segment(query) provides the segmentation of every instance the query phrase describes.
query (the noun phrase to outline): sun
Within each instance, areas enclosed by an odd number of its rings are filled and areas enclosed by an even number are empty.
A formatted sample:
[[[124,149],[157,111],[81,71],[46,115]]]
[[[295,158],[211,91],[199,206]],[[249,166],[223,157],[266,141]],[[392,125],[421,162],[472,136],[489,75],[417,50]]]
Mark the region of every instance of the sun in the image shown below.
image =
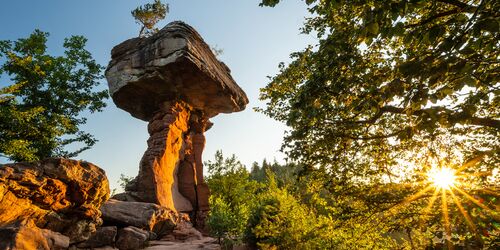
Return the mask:
[[[422,210],[420,221],[421,227],[427,223],[435,223],[430,219],[439,214],[433,210],[438,210],[442,216],[442,223],[446,236],[440,239],[446,241],[447,249],[453,249],[454,243],[451,241],[452,237],[452,232],[457,226],[453,224],[455,219],[455,215],[450,213],[460,213],[463,217],[462,219],[468,227],[470,233],[476,238],[478,242],[482,242],[483,235],[479,227],[475,224],[476,220],[480,220],[484,217],[498,219],[498,213],[491,200],[489,204],[485,204],[483,200],[479,194],[478,189],[471,185],[470,180],[479,175],[462,171],[465,169],[475,165],[483,159],[484,155],[482,155],[471,159],[459,165],[442,161],[436,162],[439,164],[425,166],[424,171],[417,173],[422,177],[422,181],[412,184],[420,190],[408,196],[399,204],[389,209],[388,217],[399,213],[400,208],[420,199],[427,199],[428,203]],[[481,191],[490,193],[494,196],[498,195],[497,190],[490,191],[487,189],[480,189]],[[477,211],[476,215],[471,214],[468,210],[474,205],[479,208],[471,211]],[[450,204],[455,204],[456,208],[452,210],[448,209]],[[438,208],[434,205],[440,200],[442,205]],[[475,193],[469,194],[469,190]],[[486,229],[481,229],[484,233]],[[481,227],[485,227],[480,224]]]
[[[440,168],[435,168],[430,170],[428,174],[428,180],[436,187],[440,189],[444,189],[449,190],[456,185],[456,177],[455,172],[453,169],[446,167],[442,167]]]

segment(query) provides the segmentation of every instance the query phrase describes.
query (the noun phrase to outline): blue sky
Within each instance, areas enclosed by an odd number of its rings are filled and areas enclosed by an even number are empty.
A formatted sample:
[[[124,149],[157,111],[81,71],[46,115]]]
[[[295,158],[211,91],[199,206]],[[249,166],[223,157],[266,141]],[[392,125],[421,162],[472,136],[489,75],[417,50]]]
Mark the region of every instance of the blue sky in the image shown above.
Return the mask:
[[[258,99],[259,89],[265,86],[268,81],[267,76],[276,75],[278,62],[289,62],[289,54],[315,42],[312,36],[302,35],[299,30],[307,13],[305,4],[299,0],[290,0],[273,8],[258,7],[259,0],[241,0],[237,1],[219,0],[163,0],[170,4],[170,12],[165,20],[159,23],[160,28],[173,20],[181,20],[196,28],[208,44],[223,49],[224,53],[220,57],[229,67],[235,80],[248,95],[250,102],[245,111],[237,113],[220,115],[212,119],[214,126],[206,133],[207,143],[204,154],[204,160],[211,160],[216,150],[221,149],[225,155],[235,154],[248,168],[253,161],[261,162],[264,158],[281,161],[284,157],[279,151],[285,126],[259,113],[253,111],[253,107],[262,106]],[[8,1],[4,0],[0,6],[0,40],[13,40],[27,36],[36,28],[50,33],[48,45],[50,53],[57,55],[61,53],[63,39],[72,35],[82,35],[88,38],[87,48],[99,63],[106,66],[110,59],[110,51],[114,46],[127,39],[137,36],[140,27],[134,21],[130,14],[131,10],[148,1],[124,0],[52,0],[48,1],[32,0],[22,0]],[[96,164],[106,170],[112,188],[117,186],[117,181],[121,173],[130,176],[137,175],[139,161],[146,148],[147,133],[146,122],[134,118],[114,105],[110,99],[104,112],[88,115],[88,123],[81,128],[93,134],[99,141],[93,148],[76,157]],[[8,83],[8,78],[2,77],[0,87]],[[100,88],[108,88],[104,79]]]

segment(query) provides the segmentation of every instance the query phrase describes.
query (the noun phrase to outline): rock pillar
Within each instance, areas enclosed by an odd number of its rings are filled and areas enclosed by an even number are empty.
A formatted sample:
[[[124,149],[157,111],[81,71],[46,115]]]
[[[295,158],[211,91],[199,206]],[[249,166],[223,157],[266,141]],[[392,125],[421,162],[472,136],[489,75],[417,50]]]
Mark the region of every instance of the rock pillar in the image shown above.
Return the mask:
[[[203,170],[202,155],[205,144],[205,138],[204,133],[210,123],[201,111],[193,111],[188,104],[181,102],[171,103],[167,101],[157,113],[151,119],[148,126],[149,137],[147,150],[141,160],[139,174],[131,184],[127,186],[127,190],[135,199],[147,202],[155,203],[179,212],[192,212],[195,218],[209,210],[208,198],[210,193],[208,187],[203,178]]]
[[[116,105],[137,118],[149,122],[148,129],[150,136],[147,149],[141,161],[139,173],[136,179],[129,184],[126,189],[127,193],[120,196],[126,199],[156,203],[179,212],[190,212],[196,223],[202,221],[209,208],[208,200],[209,190],[203,179],[202,153],[205,145],[204,133],[211,125],[208,119],[222,113],[238,112],[244,110],[248,100],[243,90],[239,87],[231,76],[229,68],[214,55],[210,48],[193,28],[182,22],[172,22],[151,37],[130,39],[114,47],[112,51],[112,59],[106,71],[110,93]]]
[[[127,188],[134,197],[142,201],[154,203],[167,207],[175,211],[190,211],[193,209],[192,205],[185,197],[180,194],[178,189],[177,172],[183,158],[186,146],[186,134],[189,128],[188,124],[190,116],[190,112],[186,104],[180,103],[169,104],[165,103],[163,107],[153,116],[148,125],[148,131],[150,135],[147,143],[148,147],[140,162],[139,173],[135,181],[134,185],[129,185]]]

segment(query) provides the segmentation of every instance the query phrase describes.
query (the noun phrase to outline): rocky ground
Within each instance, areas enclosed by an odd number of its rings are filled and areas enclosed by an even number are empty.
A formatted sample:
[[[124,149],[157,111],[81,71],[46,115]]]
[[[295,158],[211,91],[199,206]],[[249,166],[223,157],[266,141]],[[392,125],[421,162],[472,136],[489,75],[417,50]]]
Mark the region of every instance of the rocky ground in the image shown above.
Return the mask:
[[[216,240],[208,237],[203,238],[198,240],[194,240],[182,242],[178,242],[167,240],[151,241],[146,249],[147,250],[172,250],[176,249],[193,250],[197,249],[210,250],[220,249],[220,245],[216,244]]]
[[[181,250],[179,249],[186,250],[212,250],[221,249],[219,244],[218,246],[215,239],[208,237],[202,237],[204,238],[182,241],[174,241],[169,238],[152,241],[149,241],[144,249],[145,250]],[[119,249],[114,247],[107,246],[105,247],[92,248],[95,250],[110,250]]]
[[[44,250],[57,249],[117,249],[124,250],[147,249],[220,249],[215,240],[204,236],[191,225],[189,216],[152,203],[121,201],[109,198],[109,190],[108,181],[103,170],[88,162],[63,159],[49,159],[36,163],[25,163],[9,164],[0,166],[0,249],[19,250],[40,249]]]

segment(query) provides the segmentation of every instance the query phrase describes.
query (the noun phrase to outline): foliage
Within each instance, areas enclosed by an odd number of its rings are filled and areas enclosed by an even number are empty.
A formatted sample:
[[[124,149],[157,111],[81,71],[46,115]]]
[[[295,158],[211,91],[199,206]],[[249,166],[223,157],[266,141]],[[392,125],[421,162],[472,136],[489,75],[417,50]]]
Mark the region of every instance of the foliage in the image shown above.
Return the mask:
[[[248,243],[256,245],[262,249],[272,249],[278,246],[282,249],[304,249],[306,245],[304,238],[313,232],[313,220],[309,219],[308,208],[302,205],[291,195],[284,189],[279,189],[274,178],[271,175],[268,189],[260,194],[257,205],[252,211],[249,219],[248,228],[245,235]]]
[[[210,234],[218,239],[219,244],[221,243],[221,239],[238,240],[241,236],[241,234],[245,226],[246,218],[247,215],[246,206],[236,206],[231,207],[224,199],[219,196],[210,196],[210,202],[211,208],[209,216],[206,222],[210,230]]]
[[[46,45],[48,33],[35,30],[29,37],[12,41],[0,41],[0,57],[4,60],[0,67],[0,73],[10,77],[12,84],[0,89],[0,153],[15,161],[35,161],[43,158],[56,156],[73,157],[94,145],[97,141],[93,136],[80,130],[79,126],[86,123],[86,118],[80,116],[81,112],[88,111],[92,112],[101,111],[106,105],[103,99],[108,97],[107,91],[93,91],[102,77],[101,72],[103,68],[93,60],[91,54],[85,49],[86,39],[81,36],[73,36],[65,40],[63,45],[65,49],[64,56],[52,56],[48,54]],[[66,151],[64,147],[74,143],[81,143],[83,147],[73,152]]]
[[[221,48],[220,48],[216,45],[212,46],[210,46],[210,48],[212,52],[217,58],[223,54],[224,52],[225,51]]]
[[[238,161],[234,155],[225,159],[221,151],[216,151],[214,162],[210,161],[205,163],[208,169],[209,176],[207,182],[212,194],[210,199],[211,211],[207,221],[211,234],[215,237],[237,242],[241,240],[249,214],[249,210],[256,195],[261,186],[255,181],[250,179],[249,174],[245,167]]]
[[[284,165],[280,164],[275,160],[272,164],[268,162],[264,159],[261,166],[256,162],[253,163],[250,174],[250,178],[260,182],[266,182],[268,178],[268,174],[271,173],[276,177],[277,185],[280,187],[284,187],[292,189],[296,187],[297,177],[303,170],[303,166],[299,164],[293,163],[288,163]]]
[[[141,37],[145,35],[149,35],[153,33],[157,30],[155,26],[160,20],[164,19],[169,11],[169,4],[164,4],[159,0],[155,0],[154,3],[149,3],[138,7],[130,12],[135,19],[137,23],[142,25],[139,36]]]
[[[252,200],[260,186],[256,181],[251,181],[248,172],[243,164],[237,160],[235,155],[225,159],[221,151],[217,151],[215,155],[215,161],[213,162],[209,161],[205,163],[208,169],[209,176],[207,179],[207,183],[212,193],[217,194],[221,194],[221,197],[231,206],[237,206],[242,204],[246,204],[247,200]]]
[[[213,162],[208,162],[210,175],[207,180],[211,188],[211,211],[207,222],[213,236],[232,241],[232,246],[242,240],[247,243],[261,248],[276,249],[342,249],[365,248],[386,248],[394,245],[394,239],[384,236],[380,227],[365,223],[359,218],[344,218],[337,212],[342,210],[331,201],[331,195],[325,192],[323,174],[314,177],[310,174],[301,176],[299,170],[290,175],[290,169],[302,169],[297,165],[292,163],[281,165],[276,162],[270,164],[263,160],[262,166],[254,164],[252,173],[248,173],[234,155],[225,159],[219,150]],[[248,192],[244,192],[245,186],[250,188]],[[234,197],[237,193],[242,197]],[[264,178],[259,177],[264,172]],[[402,242],[408,243],[403,238]]]
[[[120,174],[120,176],[118,182],[118,183],[121,188],[121,189],[125,190],[127,185],[132,181],[134,180],[134,177],[123,175],[125,174]]]
[[[303,201],[314,206],[319,213],[347,221],[359,219],[366,224],[380,222],[385,233],[411,231],[406,238],[414,245],[420,240],[410,236],[429,237],[445,227],[449,244],[491,244],[490,235],[498,235],[498,171],[500,146],[499,95],[499,24],[499,1],[414,0],[368,1],[331,1],[305,0],[312,17],[308,17],[302,31],[317,36],[318,44],[292,54],[293,61],[288,65],[280,64],[280,71],[261,92],[261,99],[267,101],[267,107],[259,111],[288,125],[290,129],[285,136],[283,148],[291,159],[300,162],[312,175],[318,177],[311,187],[322,191],[318,193],[303,191]],[[450,166],[460,175],[460,182],[451,191],[435,190],[425,174],[432,168]],[[492,203],[482,203],[476,194],[488,191],[497,200]],[[263,0],[261,6],[275,6],[280,0]],[[481,211],[475,217],[467,215],[479,207]],[[480,231],[477,227],[482,224],[486,231]],[[461,239],[454,242],[451,236]]]
[[[362,165],[364,161],[358,156],[391,166],[402,152],[417,149],[438,138],[465,138],[454,142],[464,147],[462,153],[468,158],[475,156],[480,151],[496,152],[499,146],[497,138],[500,127],[498,102],[499,81],[498,69],[498,26],[499,18],[496,11],[500,5],[495,1],[473,1],[469,4],[453,1],[370,1],[367,5],[363,0],[346,4],[340,1],[307,1],[314,16],[308,19],[303,32],[317,34],[320,43],[316,48],[310,47],[291,56],[295,59],[289,66],[280,65],[281,71],[262,92],[261,98],[268,101],[268,107],[263,112],[291,127],[291,132],[285,137],[287,150],[293,159],[301,159],[308,163],[331,166],[337,163]],[[264,5],[274,5],[279,1],[263,1]]]

